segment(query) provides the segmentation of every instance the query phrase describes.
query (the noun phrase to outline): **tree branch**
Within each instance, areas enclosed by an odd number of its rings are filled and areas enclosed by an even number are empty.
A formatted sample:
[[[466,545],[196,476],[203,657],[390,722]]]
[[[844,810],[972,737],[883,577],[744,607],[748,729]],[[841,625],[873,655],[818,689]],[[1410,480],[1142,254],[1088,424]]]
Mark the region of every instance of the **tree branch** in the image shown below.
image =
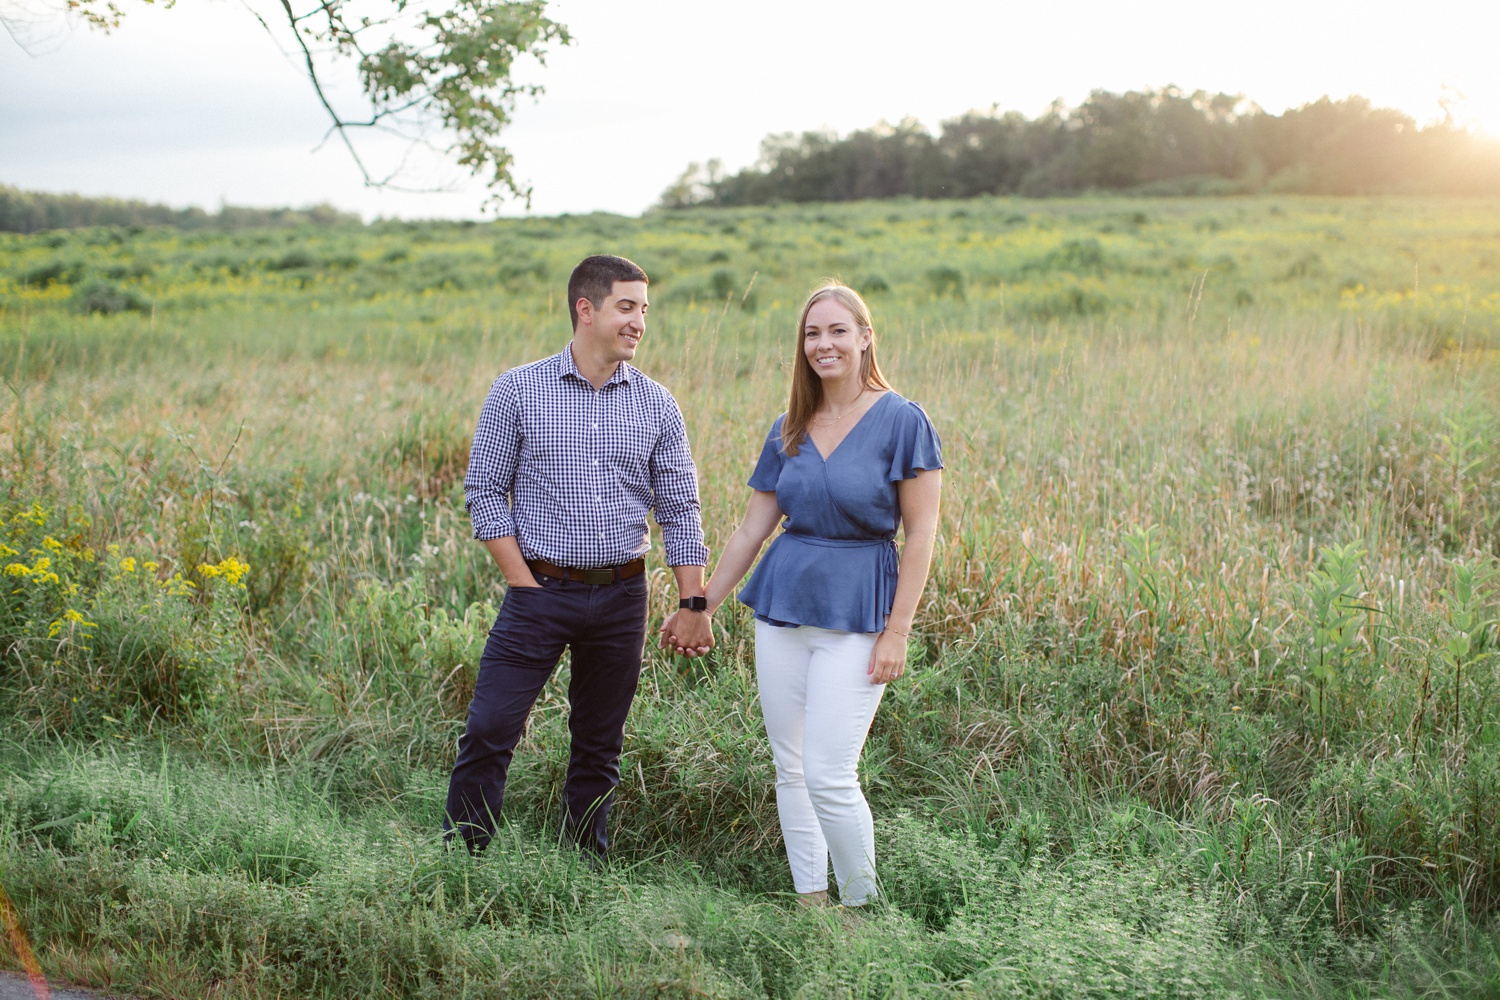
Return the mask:
[[[334,129],[338,134],[346,149],[358,168],[367,186],[381,186],[373,181],[370,173],[346,132],[346,124],[332,105],[324,91],[315,60],[311,51],[297,26],[297,16],[293,10],[289,0],[279,0],[291,26],[304,57],[307,74],[319,101],[332,120]]]
[[[431,188],[395,188],[394,179],[407,168],[410,150],[388,177],[376,177],[354,140],[352,130],[372,129],[400,136],[410,144],[441,151],[474,175],[485,174],[493,205],[510,196],[530,202],[530,190],[519,185],[512,172],[514,158],[500,141],[519,96],[535,97],[543,91],[539,84],[517,84],[510,78],[517,58],[528,54],[543,62],[547,42],[572,43],[566,28],[546,16],[546,0],[429,0],[433,7],[407,0],[385,0],[389,16],[346,18],[348,0],[305,0],[309,5],[299,13],[295,0],[276,0],[286,25],[296,39],[296,54],[331,125],[318,148],[336,133],[368,186],[408,190],[435,190]],[[326,82],[331,59],[351,59],[370,109],[367,118],[351,119],[336,109]],[[86,19],[91,26],[108,31],[119,23],[121,12],[113,0],[65,0],[68,10]],[[280,44],[278,31],[244,0],[255,20]],[[429,137],[440,133],[452,140],[443,147]]]

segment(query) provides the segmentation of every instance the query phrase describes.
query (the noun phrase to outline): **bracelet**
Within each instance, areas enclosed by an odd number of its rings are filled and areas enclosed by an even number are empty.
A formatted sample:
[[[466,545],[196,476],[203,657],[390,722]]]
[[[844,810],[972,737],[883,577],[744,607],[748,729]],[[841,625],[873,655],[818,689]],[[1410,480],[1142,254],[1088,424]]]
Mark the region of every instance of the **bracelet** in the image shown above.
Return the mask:
[[[883,631],[891,632],[908,638],[910,634],[910,630],[904,632],[887,626]]]

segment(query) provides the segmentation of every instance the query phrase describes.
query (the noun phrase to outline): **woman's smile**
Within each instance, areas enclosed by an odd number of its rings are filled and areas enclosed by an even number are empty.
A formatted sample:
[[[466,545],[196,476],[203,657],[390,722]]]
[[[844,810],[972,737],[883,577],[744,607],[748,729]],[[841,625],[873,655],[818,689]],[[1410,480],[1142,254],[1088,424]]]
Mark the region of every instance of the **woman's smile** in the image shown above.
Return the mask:
[[[823,300],[815,304],[808,312],[803,331],[803,350],[809,362],[822,379],[853,377],[858,375],[858,358],[868,342],[866,329],[859,324],[847,308],[833,300]]]

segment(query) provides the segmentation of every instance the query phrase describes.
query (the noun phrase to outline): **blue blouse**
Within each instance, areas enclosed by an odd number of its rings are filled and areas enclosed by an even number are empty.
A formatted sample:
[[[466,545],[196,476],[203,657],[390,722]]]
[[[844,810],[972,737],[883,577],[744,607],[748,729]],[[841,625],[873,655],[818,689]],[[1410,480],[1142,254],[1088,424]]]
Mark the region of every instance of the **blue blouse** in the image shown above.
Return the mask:
[[[916,476],[918,471],[942,469],[940,441],[929,419],[919,405],[889,391],[868,409],[826,460],[807,434],[796,456],[787,456],[781,447],[782,415],[773,423],[748,486],[758,491],[775,492],[783,526],[738,597],[754,610],[757,618],[777,626],[807,625],[850,632],[873,633],[883,631],[896,591],[898,560],[894,539],[900,518],[896,483]]]

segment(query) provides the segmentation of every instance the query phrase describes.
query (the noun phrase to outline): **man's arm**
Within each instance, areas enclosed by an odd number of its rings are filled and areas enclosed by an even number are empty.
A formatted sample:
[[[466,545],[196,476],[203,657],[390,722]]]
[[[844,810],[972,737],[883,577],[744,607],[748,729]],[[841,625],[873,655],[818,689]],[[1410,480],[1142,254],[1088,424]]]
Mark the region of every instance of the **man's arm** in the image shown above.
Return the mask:
[[[651,453],[649,467],[655,517],[662,530],[667,561],[674,571],[679,598],[701,597],[705,594],[703,574],[708,555],[703,539],[695,466],[691,457],[684,419],[674,400],[667,394],[662,433]],[[674,646],[681,655],[692,656],[708,652],[714,644],[710,616],[706,613],[680,609],[668,618],[669,634],[676,636]]]
[[[662,529],[663,541],[668,565],[675,567],[698,567],[701,588],[701,572],[708,560],[708,550],[704,544],[695,466],[690,452],[684,419],[674,400],[668,395],[661,434],[649,457],[649,472],[655,519]],[[681,596],[695,596],[684,592]]]
[[[706,611],[695,611],[680,608],[669,616],[663,626],[660,645],[673,648],[681,655],[688,657],[705,654],[714,646],[710,614]],[[705,595],[702,566],[673,566],[679,599]]]
[[[537,583],[522,555],[510,503],[522,442],[519,421],[519,409],[513,386],[503,375],[493,383],[482,409],[476,429],[464,482],[465,506],[471,517],[475,538],[483,543],[505,578],[508,586],[535,587]]]
[[[487,539],[483,543],[494,561],[500,569],[508,587],[538,587],[539,585],[524,558],[517,540],[514,536],[504,536],[499,538]]]
[[[774,532],[782,517],[773,492],[753,491],[743,520],[722,551],[714,573],[704,589],[709,609],[702,617],[709,619],[746,574],[769,536]],[[680,610],[664,623],[659,643],[664,647],[675,648],[680,654],[690,655],[680,634],[687,624],[678,624],[689,613]]]

